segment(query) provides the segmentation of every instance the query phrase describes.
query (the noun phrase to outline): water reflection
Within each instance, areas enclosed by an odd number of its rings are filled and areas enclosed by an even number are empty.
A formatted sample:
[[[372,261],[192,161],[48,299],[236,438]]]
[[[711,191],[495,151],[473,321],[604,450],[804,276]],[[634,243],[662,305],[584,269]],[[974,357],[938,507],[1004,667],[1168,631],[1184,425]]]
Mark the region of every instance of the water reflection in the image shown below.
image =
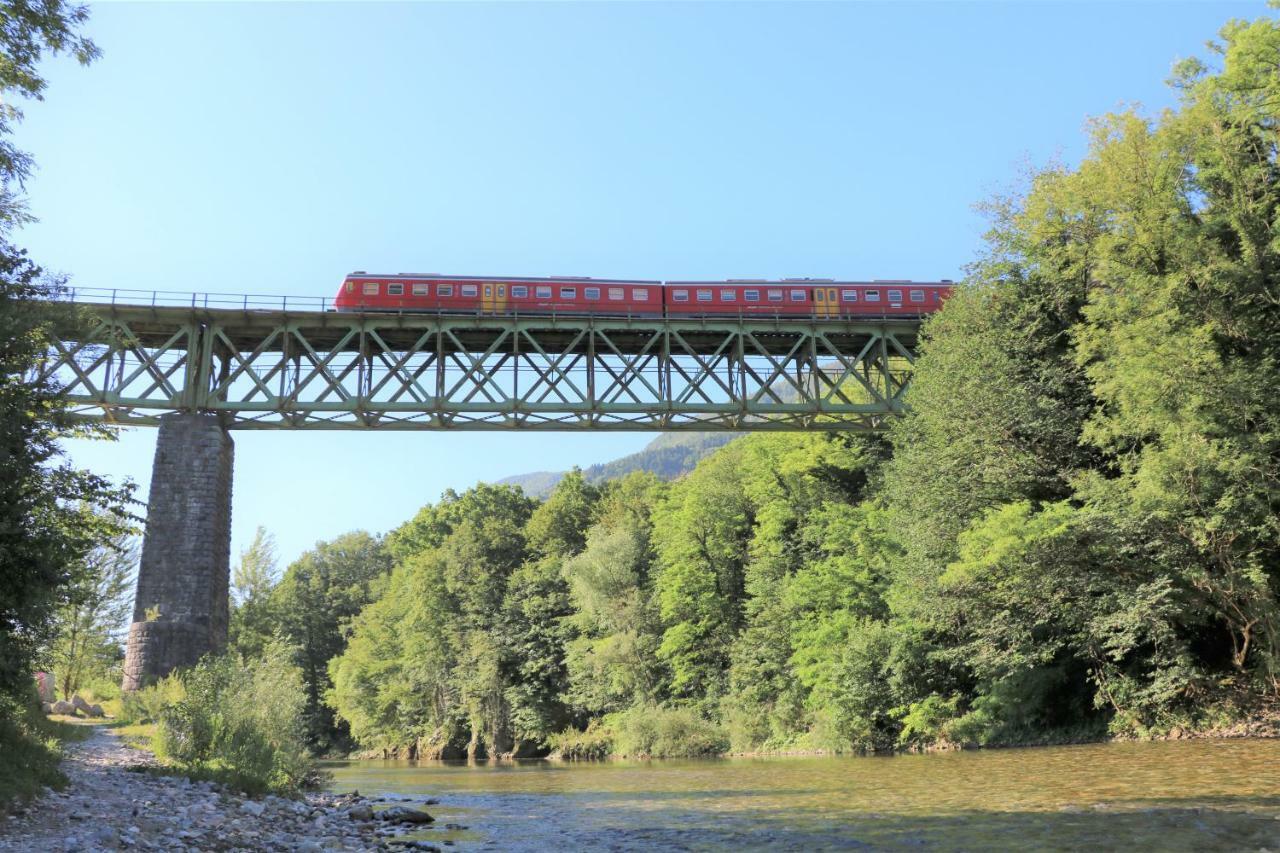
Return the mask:
[[[583,764],[532,762],[471,766],[429,762],[352,762],[333,765],[335,788],[373,793],[439,797],[442,803],[431,808],[440,822],[469,826],[469,830],[434,830],[423,837],[453,842],[457,848],[650,850],[1047,849],[1121,848],[1179,850],[1280,848],[1280,742],[1240,740],[1101,745],[878,758],[787,758]]]

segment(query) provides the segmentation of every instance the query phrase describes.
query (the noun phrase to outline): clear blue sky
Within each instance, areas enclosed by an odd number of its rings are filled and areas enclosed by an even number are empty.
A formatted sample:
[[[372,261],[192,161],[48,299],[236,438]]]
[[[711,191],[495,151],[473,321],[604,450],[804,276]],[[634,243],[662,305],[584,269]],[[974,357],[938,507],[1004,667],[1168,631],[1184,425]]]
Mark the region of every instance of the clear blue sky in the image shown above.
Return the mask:
[[[982,221],[971,205],[1012,182],[1023,164],[1080,158],[1085,118],[1133,101],[1153,112],[1173,102],[1164,83],[1176,58],[1198,54],[1226,19],[1266,14],[1264,3],[714,4],[95,4],[87,30],[104,52],[87,70],[65,59],[49,63],[47,101],[29,105],[17,138],[40,165],[27,190],[38,222],[17,235],[38,261],[85,286],[308,295],[332,294],[347,271],[692,278],[758,277],[959,278],[979,248]],[[512,474],[608,460],[642,447],[649,436],[237,432],[233,547],[238,551],[261,523],[277,535],[285,563],[315,542],[355,528],[388,531],[443,491]],[[75,461],[147,487],[155,432],[136,429],[114,445],[71,444]]]

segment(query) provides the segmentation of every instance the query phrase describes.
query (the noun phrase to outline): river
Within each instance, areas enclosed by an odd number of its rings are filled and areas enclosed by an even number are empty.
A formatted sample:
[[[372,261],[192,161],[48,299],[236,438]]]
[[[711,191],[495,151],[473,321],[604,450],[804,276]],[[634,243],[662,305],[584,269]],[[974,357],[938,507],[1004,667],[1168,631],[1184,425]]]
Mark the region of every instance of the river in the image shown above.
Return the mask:
[[[439,804],[428,807],[438,822],[419,837],[456,850],[666,850],[721,851],[1082,849],[1235,850],[1280,849],[1280,740],[1198,740],[956,752],[886,757],[782,757],[684,761],[569,763],[537,761],[495,764],[389,761],[336,762],[329,765],[337,791],[439,798]]]

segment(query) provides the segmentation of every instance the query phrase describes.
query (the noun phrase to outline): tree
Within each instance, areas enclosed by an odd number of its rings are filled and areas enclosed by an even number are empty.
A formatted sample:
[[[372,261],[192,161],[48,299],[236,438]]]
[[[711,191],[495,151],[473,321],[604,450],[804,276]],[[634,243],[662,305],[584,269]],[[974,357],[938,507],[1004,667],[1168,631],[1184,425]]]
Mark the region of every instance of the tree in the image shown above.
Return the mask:
[[[251,543],[240,555],[232,576],[232,592],[233,606],[229,628],[229,647],[245,661],[259,658],[270,641],[279,632],[279,617],[274,605],[272,593],[278,580],[278,571],[275,538],[260,525]]]
[[[138,552],[135,541],[130,534],[119,534],[91,550],[77,567],[66,594],[66,602],[55,617],[58,631],[49,656],[64,698],[68,699],[94,677],[105,674],[110,665],[120,658],[122,634],[132,609],[132,595]]]
[[[296,662],[301,670],[307,697],[306,715],[308,740],[316,749],[327,750],[340,743],[343,735],[330,709],[322,700],[331,686],[328,671],[329,661],[343,652],[348,624],[374,597],[392,565],[380,541],[366,532],[356,531],[319,544],[291,564],[271,595],[270,609],[279,619],[281,633],[296,650]]]

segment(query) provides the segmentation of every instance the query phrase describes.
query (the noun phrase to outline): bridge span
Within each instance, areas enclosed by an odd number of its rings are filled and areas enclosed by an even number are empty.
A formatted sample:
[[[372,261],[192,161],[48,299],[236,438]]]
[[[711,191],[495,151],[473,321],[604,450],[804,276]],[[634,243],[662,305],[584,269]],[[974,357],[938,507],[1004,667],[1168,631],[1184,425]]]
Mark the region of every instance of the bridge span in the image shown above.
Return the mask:
[[[44,373],[62,384],[76,416],[159,428],[133,622],[130,630],[123,688],[131,690],[226,645],[234,430],[257,429],[336,430],[694,431],[879,430],[903,410],[920,323],[889,317],[802,319],[754,316],[687,318],[632,316],[336,312],[325,299],[78,290],[67,293],[72,315],[57,328]]]

